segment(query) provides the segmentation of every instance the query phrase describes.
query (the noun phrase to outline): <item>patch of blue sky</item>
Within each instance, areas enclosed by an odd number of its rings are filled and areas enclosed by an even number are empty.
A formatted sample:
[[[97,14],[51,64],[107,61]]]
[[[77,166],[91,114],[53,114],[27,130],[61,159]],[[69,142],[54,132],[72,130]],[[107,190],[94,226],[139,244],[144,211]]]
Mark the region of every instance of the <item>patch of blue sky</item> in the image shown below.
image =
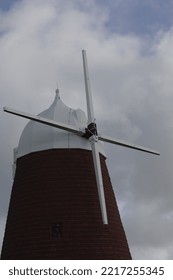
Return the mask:
[[[140,0],[100,0],[101,4],[106,6],[109,10],[109,21],[107,22],[108,28],[112,30],[112,32],[117,32],[123,34],[132,33],[139,36],[151,36],[161,30],[163,31],[167,30],[171,28],[173,24],[173,16],[172,18],[173,10],[173,0],[144,0],[146,1]]]
[[[16,4],[14,3],[21,1],[19,0],[0,0],[0,10],[9,10],[13,4]]]

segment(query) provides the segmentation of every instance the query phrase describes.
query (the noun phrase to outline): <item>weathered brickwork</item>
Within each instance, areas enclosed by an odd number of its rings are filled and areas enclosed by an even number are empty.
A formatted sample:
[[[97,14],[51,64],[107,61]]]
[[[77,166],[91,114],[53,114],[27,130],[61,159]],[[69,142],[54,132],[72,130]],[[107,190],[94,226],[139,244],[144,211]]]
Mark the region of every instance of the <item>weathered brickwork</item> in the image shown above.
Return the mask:
[[[109,224],[103,226],[94,170],[92,155],[90,151],[75,149],[56,149],[32,153],[22,157],[17,160],[17,165],[16,174],[12,190],[6,228],[2,250],[1,259],[94,259],[131,259],[131,258],[125,234],[121,221],[117,205],[105,161],[105,157],[101,156],[101,161],[105,192]]]

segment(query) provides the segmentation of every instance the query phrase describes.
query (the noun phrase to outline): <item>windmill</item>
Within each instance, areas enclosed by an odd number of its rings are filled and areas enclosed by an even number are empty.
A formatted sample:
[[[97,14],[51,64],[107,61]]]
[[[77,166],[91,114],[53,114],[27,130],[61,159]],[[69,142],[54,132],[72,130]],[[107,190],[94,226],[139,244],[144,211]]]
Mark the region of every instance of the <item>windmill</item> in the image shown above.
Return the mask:
[[[99,232],[95,238],[95,243],[97,243],[97,239],[100,234],[102,239],[99,244],[97,244],[96,249],[97,253],[92,253],[91,248],[90,249],[90,254],[86,247],[91,247],[95,247],[88,243],[89,235],[86,234],[86,228],[88,231],[93,223],[89,224],[91,222],[80,222],[85,224],[85,233],[84,235],[86,239],[86,246],[84,244],[84,239],[79,245],[79,252],[80,250],[80,246],[86,250],[83,254],[79,253],[74,256],[64,252],[67,245],[57,245],[51,249],[55,251],[39,258],[60,258],[57,252],[60,246],[61,251],[63,247],[64,254],[61,253],[61,258],[68,259],[68,258],[75,259],[88,259],[86,258],[95,259],[103,258],[112,259],[123,259],[131,258],[126,239],[120,219],[118,209],[116,209],[117,214],[118,226],[116,224],[112,229],[112,216],[109,220],[108,210],[110,213],[113,210],[109,210],[109,199],[106,200],[104,183],[105,179],[104,176],[109,176],[103,174],[104,164],[100,154],[102,153],[101,141],[134,149],[144,152],[150,153],[155,155],[159,155],[158,152],[144,147],[132,144],[107,136],[98,133],[94,112],[90,84],[86,53],[83,49],[82,53],[85,85],[87,108],[87,123],[84,121],[77,125],[72,124],[69,122],[60,121],[54,120],[52,118],[44,117],[41,114],[37,116],[29,114],[19,111],[4,107],[4,111],[9,113],[29,119],[32,127],[33,122],[39,123],[45,126],[51,127],[56,130],[66,133],[72,137],[77,137],[77,141],[81,141],[82,145],[82,150],[85,144],[85,149],[92,151],[92,156],[95,178],[97,189],[97,193],[99,204],[96,209],[100,211],[101,223],[94,229]],[[123,252],[124,249],[121,250],[118,239],[113,241],[111,251],[117,250],[116,254],[110,253],[110,254],[106,244],[113,240],[116,230],[116,228],[121,227],[119,235],[121,235],[126,248],[126,253]],[[57,237],[62,237],[62,222],[52,223],[52,236]],[[8,255],[8,238],[7,234],[5,234],[2,252],[2,258],[17,258],[17,255]],[[79,118],[83,119],[81,111],[71,112],[73,111],[68,111],[68,117],[72,113],[76,114]],[[59,89],[56,92],[56,98],[54,104],[60,99],[59,94]],[[10,213],[8,216],[6,230],[8,233],[8,224],[10,224]],[[26,154],[33,153],[29,152],[21,152],[21,158]],[[38,258],[38,254],[34,255],[30,256],[29,254],[29,258]],[[25,258],[25,253],[22,255],[18,254],[18,258]],[[65,111],[65,109],[61,103],[60,111],[62,107]],[[38,152],[37,147],[33,152]],[[45,116],[50,115],[47,112]],[[63,138],[65,134],[62,134],[62,140]],[[42,150],[47,150],[46,148],[42,148]],[[113,195],[107,194],[107,197]],[[80,209],[82,214],[83,208]],[[104,253],[99,256],[100,252]],[[73,149],[76,147],[74,143]],[[105,238],[107,233],[107,241]],[[76,148],[81,148],[80,145]],[[26,252],[26,259],[28,256]],[[15,202],[11,203],[15,205]],[[84,238],[80,236],[80,239]],[[90,218],[91,221],[92,214]],[[107,250],[108,252],[104,254]],[[79,187],[78,191],[80,191]]]

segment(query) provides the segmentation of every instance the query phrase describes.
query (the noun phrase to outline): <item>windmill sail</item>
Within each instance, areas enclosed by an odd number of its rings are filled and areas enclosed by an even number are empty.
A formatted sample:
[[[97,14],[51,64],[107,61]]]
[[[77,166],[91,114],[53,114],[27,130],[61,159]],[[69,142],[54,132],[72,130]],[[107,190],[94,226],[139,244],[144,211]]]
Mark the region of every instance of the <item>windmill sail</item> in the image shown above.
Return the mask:
[[[84,75],[86,94],[87,107],[88,117],[88,130],[90,130],[93,135],[89,138],[92,150],[93,159],[97,185],[101,211],[102,215],[103,224],[108,224],[108,222],[106,206],[105,196],[103,182],[103,178],[101,168],[99,153],[98,147],[97,128],[96,126],[94,112],[92,98],[90,84],[88,66],[87,62],[86,51],[84,50],[82,51],[83,59]]]
[[[93,105],[91,91],[89,76],[88,65],[87,61],[86,52],[84,49],[82,52],[83,62],[84,74],[85,86],[86,96],[87,108],[88,124],[89,125],[91,123],[95,122],[95,119]]]
[[[4,107],[3,109],[4,111],[21,117],[35,121],[43,124],[47,125],[64,130],[70,132],[83,136],[85,132],[85,129],[83,130],[78,129],[75,127],[71,125],[62,123],[38,116],[37,116],[27,113],[16,110],[10,108]]]
[[[137,145],[126,142],[119,139],[114,138],[109,136],[102,135],[98,135],[98,139],[105,142],[121,146],[137,150],[144,152],[149,153],[156,155],[160,155],[161,154],[157,151]]]

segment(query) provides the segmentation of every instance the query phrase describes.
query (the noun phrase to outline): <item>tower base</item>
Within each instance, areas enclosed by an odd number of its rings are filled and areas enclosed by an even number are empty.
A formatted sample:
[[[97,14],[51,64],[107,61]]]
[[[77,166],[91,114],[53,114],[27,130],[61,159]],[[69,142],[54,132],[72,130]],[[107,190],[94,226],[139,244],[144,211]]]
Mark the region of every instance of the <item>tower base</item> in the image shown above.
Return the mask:
[[[22,157],[18,158],[16,172],[11,197],[8,215],[2,250],[1,259],[29,259],[34,260],[38,259],[83,260],[94,260],[107,259],[112,260],[131,259],[131,256],[115,199],[104,157],[100,154],[108,218],[108,225],[103,225],[102,220],[95,175],[91,151],[76,149],[54,149],[29,154]]]

